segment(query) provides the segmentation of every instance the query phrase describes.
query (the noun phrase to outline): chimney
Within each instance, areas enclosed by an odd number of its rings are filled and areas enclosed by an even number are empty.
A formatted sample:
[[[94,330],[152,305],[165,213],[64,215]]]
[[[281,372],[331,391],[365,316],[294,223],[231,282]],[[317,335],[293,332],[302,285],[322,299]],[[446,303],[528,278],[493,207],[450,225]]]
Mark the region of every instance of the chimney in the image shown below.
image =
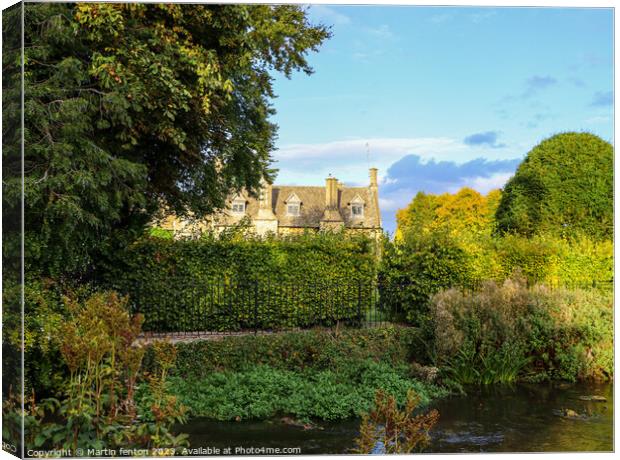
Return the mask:
[[[272,185],[263,178],[261,181],[259,195],[259,209],[253,221],[256,234],[262,237],[268,234],[278,234],[278,221],[273,211],[272,194]]]
[[[373,167],[369,169],[370,182],[369,187],[369,191],[371,195],[372,205],[376,211],[376,217],[375,228],[381,228],[382,226],[381,217],[379,209],[378,182],[377,175],[378,169]]]
[[[338,201],[338,180],[330,175],[326,180],[326,208],[331,209],[336,209]]]
[[[271,184],[264,179],[261,179],[260,183],[259,200],[259,209],[267,209],[272,210],[272,188]]]
[[[264,179],[261,179],[260,189],[259,194],[259,209],[257,214],[256,219],[263,220],[274,220],[277,218],[273,212],[272,193],[272,185]]]
[[[370,186],[373,187],[377,187],[378,185],[377,175],[378,169],[373,167],[369,169],[370,182]]]
[[[326,180],[326,198],[325,209],[320,224],[320,228],[324,230],[334,230],[340,228],[344,223],[338,207],[338,197],[339,195],[338,180],[330,175]]]

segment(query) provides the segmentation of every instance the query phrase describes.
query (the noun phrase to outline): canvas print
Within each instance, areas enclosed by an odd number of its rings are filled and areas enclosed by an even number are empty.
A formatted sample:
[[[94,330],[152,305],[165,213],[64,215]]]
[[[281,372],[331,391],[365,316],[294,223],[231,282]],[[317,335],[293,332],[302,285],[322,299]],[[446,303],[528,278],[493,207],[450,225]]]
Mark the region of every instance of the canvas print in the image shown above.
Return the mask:
[[[17,457],[216,456],[518,452],[614,452],[613,348],[614,10],[610,7],[550,7],[200,3],[20,2],[2,11],[2,328],[2,450]]]

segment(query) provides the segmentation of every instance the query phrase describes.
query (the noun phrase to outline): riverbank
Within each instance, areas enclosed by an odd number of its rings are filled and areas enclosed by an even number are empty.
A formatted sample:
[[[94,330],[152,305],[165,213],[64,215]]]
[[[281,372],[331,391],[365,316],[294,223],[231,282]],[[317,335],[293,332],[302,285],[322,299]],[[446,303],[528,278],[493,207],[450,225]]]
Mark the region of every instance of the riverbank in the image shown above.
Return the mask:
[[[372,408],[376,390],[380,387],[394,396],[399,403],[404,403],[408,391],[413,390],[420,396],[422,405],[449,394],[449,390],[432,382],[436,376],[431,368],[426,374],[417,362],[425,359],[421,347],[419,330],[409,327],[391,326],[386,328],[333,330],[323,329],[258,336],[230,337],[217,341],[200,341],[176,344],[176,361],[168,382],[168,391],[187,407],[191,416],[209,418],[221,421],[263,419],[278,417],[290,417],[302,423],[320,420],[343,420],[359,416]],[[147,352],[144,364],[149,371],[156,371],[156,363]]]
[[[581,354],[570,341],[567,350],[562,349],[561,335],[551,328],[547,339],[531,343],[544,344],[539,349],[533,346],[526,359],[511,359],[515,352],[526,353],[521,342],[506,341],[496,354],[502,359],[482,359],[486,356],[457,354],[449,360],[449,353],[433,358],[433,345],[441,350],[442,342],[433,343],[426,329],[393,325],[387,327],[367,329],[319,329],[252,336],[232,336],[217,340],[200,340],[174,344],[176,360],[170,371],[167,388],[186,408],[191,417],[203,417],[220,421],[266,420],[279,417],[287,417],[302,425],[323,421],[346,420],[368,412],[372,407],[376,390],[381,389],[394,396],[399,404],[404,403],[408,391],[413,390],[420,395],[422,406],[444,397],[462,392],[462,385],[477,383],[535,382],[577,380],[583,373],[583,367],[564,357],[571,356],[578,360]],[[143,363],[146,372],[157,372],[157,365],[149,346]],[[518,293],[520,288],[504,285],[500,289]],[[435,340],[443,340],[444,331],[434,331]],[[445,320],[445,324],[453,330],[460,331],[452,322]],[[544,357],[550,348],[554,353],[548,358]]]
[[[236,372],[217,372],[200,379],[185,379],[173,376],[169,381],[168,391],[189,409],[191,416],[205,417],[222,421],[268,419],[278,416],[292,418],[293,423],[311,424],[318,420],[329,421],[358,417],[371,410],[377,389],[381,388],[395,397],[399,404],[404,404],[408,391],[413,390],[420,397],[422,405],[427,405],[433,400],[447,396],[450,392],[444,388],[411,377],[409,366],[401,364],[393,366],[367,359],[359,361],[343,359],[334,369],[282,370],[267,366],[263,366]]]
[[[556,452],[611,451],[613,447],[613,387],[611,383],[553,383],[467,387],[467,396],[452,396],[434,401],[429,406],[440,410],[440,420],[431,433],[431,443],[425,451],[431,453],[486,452]],[[194,418],[177,429],[189,434],[191,448],[213,448],[224,449],[229,447],[277,449],[288,448],[301,448],[301,454],[343,454],[349,452],[358,433],[359,421],[355,418],[344,421],[320,423],[313,429],[290,425],[279,419],[262,421],[219,422],[203,418]],[[557,414],[563,409],[570,409],[585,417],[569,418]],[[580,398],[589,395],[605,396],[606,402],[587,401]]]

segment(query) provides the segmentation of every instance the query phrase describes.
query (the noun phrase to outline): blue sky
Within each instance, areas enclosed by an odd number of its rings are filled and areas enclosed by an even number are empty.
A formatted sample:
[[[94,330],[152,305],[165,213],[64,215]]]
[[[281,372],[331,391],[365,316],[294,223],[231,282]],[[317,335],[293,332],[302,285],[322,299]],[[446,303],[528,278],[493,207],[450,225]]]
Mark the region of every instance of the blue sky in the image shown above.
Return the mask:
[[[336,6],[316,5],[309,8],[311,21],[332,25],[333,37],[308,59],[315,70],[314,75],[296,74],[291,80],[276,75],[275,121],[279,126],[275,166],[280,169],[276,183],[320,185],[329,173],[349,184],[367,184],[369,165],[380,169],[380,196],[384,226],[391,233],[394,229],[394,212],[408,203],[419,190],[435,193],[453,192],[466,185],[484,192],[502,186],[528,151],[544,138],[563,131],[590,131],[613,143],[613,14],[611,9],[557,8],[497,8],[377,6]]]

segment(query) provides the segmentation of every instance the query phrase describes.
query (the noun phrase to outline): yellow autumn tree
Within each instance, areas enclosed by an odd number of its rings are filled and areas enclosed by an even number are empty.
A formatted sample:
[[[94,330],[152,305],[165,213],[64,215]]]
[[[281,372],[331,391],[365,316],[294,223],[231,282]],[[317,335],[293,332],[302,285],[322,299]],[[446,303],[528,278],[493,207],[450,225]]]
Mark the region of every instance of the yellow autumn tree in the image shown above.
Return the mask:
[[[556,235],[542,234],[530,237],[514,234],[498,235],[496,231],[497,221],[495,217],[502,195],[501,190],[493,190],[486,195],[466,187],[453,194],[447,193],[436,195],[419,192],[407,207],[397,212],[397,230],[395,234],[395,244],[405,250],[407,238],[417,238],[434,233],[448,236],[452,244],[466,254],[461,266],[467,282],[472,284],[489,279],[501,281],[517,270],[533,281],[554,284],[565,284],[578,285],[596,283],[613,279],[613,242],[609,240],[595,240],[586,235],[563,238]]]
[[[442,228],[446,229],[456,237],[464,233],[491,233],[494,225],[494,215],[501,197],[501,190],[494,190],[485,196],[470,188],[465,187],[454,194],[446,193],[439,195],[427,194],[420,191],[407,207],[396,212],[397,228],[395,236],[397,240],[402,239],[404,232],[411,231],[424,233]]]
[[[494,216],[501,197],[501,190],[493,190],[485,196],[467,186],[455,193],[445,193],[440,195],[428,194],[420,191],[407,207],[397,212],[397,230],[395,234],[396,243],[402,242],[405,234],[412,232],[419,235],[440,231],[446,232],[467,255],[469,277],[473,282],[485,279],[501,279],[504,275],[502,267],[494,249],[493,234],[495,223]]]

